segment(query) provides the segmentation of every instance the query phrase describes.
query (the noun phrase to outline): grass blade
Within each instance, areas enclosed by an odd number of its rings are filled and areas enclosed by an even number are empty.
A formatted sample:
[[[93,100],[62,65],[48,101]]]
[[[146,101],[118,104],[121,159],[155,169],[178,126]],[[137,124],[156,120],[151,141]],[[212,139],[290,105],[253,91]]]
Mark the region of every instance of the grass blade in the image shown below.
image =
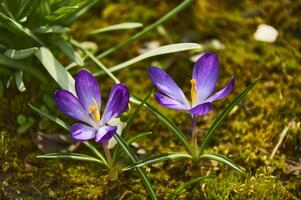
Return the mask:
[[[28,36],[38,43],[39,44],[43,46],[45,46],[44,45],[43,41],[39,39],[36,35],[27,28],[23,26],[19,23],[0,12],[0,21],[2,20],[4,25],[10,30],[15,31],[17,31],[23,34]]]
[[[156,200],[157,198],[152,186],[152,185],[144,169],[140,168],[136,168],[143,183],[146,189],[152,200]],[[123,139],[122,137],[117,134],[113,135],[121,147],[133,163],[135,163],[139,161],[139,160],[135,153],[133,153],[129,146],[126,143]]]
[[[103,28],[97,29],[88,33],[90,35],[92,35],[100,33],[112,31],[125,29],[129,29],[138,28],[143,26],[143,24],[135,22],[129,22],[125,23],[122,23],[109,26]]]
[[[98,3],[99,0],[88,0],[79,5],[79,9],[76,12],[66,19],[66,23],[69,24],[76,20],[79,17],[83,14],[91,7],[97,3]]]
[[[162,162],[168,160],[185,159],[192,159],[192,158],[189,154],[183,153],[173,152],[171,153],[166,153],[155,156],[153,156],[143,160],[141,160],[125,168],[124,170],[128,170],[139,167],[143,167],[148,165]]]
[[[207,132],[201,144],[200,149],[201,154],[203,153],[205,148],[217,129],[218,129],[224,120],[229,114],[235,105],[236,105],[251,91],[260,79],[262,77],[259,77],[256,79],[249,85],[236,97],[230,103],[221,113],[215,120]]]
[[[242,173],[246,170],[245,169],[236,164],[231,160],[225,156],[223,155],[217,154],[213,154],[207,153],[209,154],[204,154],[200,156],[200,160],[204,159],[208,159],[217,161],[223,163],[227,165],[233,169],[238,171]]]
[[[38,113],[42,116],[52,121],[63,128],[68,131],[70,130],[70,126],[62,120],[45,112],[42,111],[34,106],[30,104],[28,104],[30,108],[34,110],[34,111]]]
[[[115,72],[136,63],[148,58],[156,56],[161,55],[178,52],[184,51],[201,48],[202,47],[198,44],[194,43],[180,43],[176,44],[172,44],[159,47],[148,51],[134,58],[122,63],[115,66],[109,69],[110,72]],[[95,76],[103,74],[103,72],[97,72],[93,74]]]
[[[120,83],[120,82],[117,77],[110,72],[109,69],[104,66],[103,63],[98,60],[91,52],[84,48],[82,48],[82,47],[77,41],[72,39],[73,40],[70,40],[72,44],[81,49],[87,56],[88,57],[98,66],[109,76],[110,76],[111,79],[116,83]]]
[[[137,33],[128,39],[124,41],[102,53],[97,56],[98,59],[100,59],[108,55],[133,42],[139,39],[146,34],[157,27],[165,22],[169,19],[174,16],[185,8],[193,2],[195,0],[185,0],[167,13],[162,17],[152,24],[148,26],[141,31]]]
[[[145,133],[141,133],[135,136],[130,138],[130,139],[127,140],[127,144],[129,144],[129,145],[134,142],[148,136],[152,134],[152,132],[143,132]]]
[[[187,139],[180,129],[169,119],[164,115],[156,109],[149,104],[145,102],[144,107],[147,109],[156,116],[158,120],[162,123],[178,138],[182,143],[185,147],[189,154],[192,154],[192,150],[190,145],[187,140]],[[131,101],[136,103],[138,102],[142,102],[142,100],[135,96],[131,95]]]
[[[200,177],[196,177],[182,184],[174,190],[170,196],[169,195],[168,199],[175,199],[175,197],[179,192],[183,191],[183,190],[193,186],[193,185],[197,184],[203,180],[213,177],[211,176],[198,176]]]
[[[50,153],[48,154],[41,155],[36,157],[38,158],[49,159],[66,159],[77,160],[84,161],[95,162],[103,165],[107,167],[109,167],[104,162],[98,159],[97,158],[82,154],[74,153]]]
[[[58,40],[56,43],[56,44],[61,51],[65,53],[64,54],[77,64],[77,65],[82,66],[84,65],[84,63],[78,52],[75,51],[70,43],[64,40]]]

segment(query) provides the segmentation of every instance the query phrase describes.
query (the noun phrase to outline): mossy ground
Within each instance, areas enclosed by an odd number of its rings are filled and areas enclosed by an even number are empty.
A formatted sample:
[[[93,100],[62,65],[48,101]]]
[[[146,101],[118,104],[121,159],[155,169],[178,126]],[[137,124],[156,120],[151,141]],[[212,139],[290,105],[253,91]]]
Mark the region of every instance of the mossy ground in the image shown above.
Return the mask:
[[[300,125],[301,109],[299,105],[301,101],[301,78],[300,74],[301,50],[301,33],[300,18],[301,2],[285,0],[277,1],[209,1],[199,0],[164,25],[172,42],[180,42],[184,39],[200,43],[213,39],[218,39],[225,45],[225,49],[218,51],[221,67],[220,79],[217,87],[222,87],[233,75],[236,79],[235,88],[231,95],[225,99],[215,103],[213,111],[199,119],[198,126],[202,131],[206,130],[217,115],[225,106],[232,99],[247,85],[259,75],[263,77],[256,87],[226,120],[211,143],[207,151],[223,153],[247,169],[247,174],[242,175],[214,162],[203,164],[199,171],[200,176],[208,172],[215,176],[180,193],[177,199],[301,199],[301,181],[300,170],[292,170],[301,165],[301,142]],[[40,117],[29,110],[27,102],[40,105],[47,104],[48,110],[55,114],[49,95],[42,95],[37,83],[33,82],[26,93],[20,94],[14,89],[6,90],[4,98],[0,99],[1,106],[0,117],[0,146],[1,154],[0,199],[146,199],[147,196],[137,174],[128,172],[120,173],[118,181],[111,181],[106,171],[94,164],[59,160],[40,160],[35,157],[41,154],[30,136],[32,132],[37,132]],[[100,52],[129,37],[134,31],[124,31],[96,36],[84,36],[88,31],[106,25],[128,21],[138,21],[148,25],[181,1],[125,1],[121,0],[114,3],[107,1],[84,16],[72,28],[74,35],[81,40],[88,39],[97,42]],[[141,97],[145,96],[152,87],[147,75],[146,67],[154,63],[158,63],[169,70],[171,74],[182,88],[188,92],[192,66],[187,52],[155,58],[138,64],[117,74],[120,79],[128,84],[131,91]],[[166,152],[183,150],[164,126],[144,109],[136,120],[130,134],[149,131],[154,133],[147,139],[138,143],[149,155]],[[180,184],[193,178],[189,163],[185,161],[176,161],[152,166],[148,168],[159,199],[165,199]],[[163,44],[168,44],[167,40],[155,31],[141,39],[102,60],[108,67],[137,55],[137,50],[142,42],[158,40]],[[264,43],[255,41],[252,36],[259,23],[271,24],[279,31],[279,37],[275,43]],[[186,114],[166,109],[159,108],[168,116],[189,135],[190,120]],[[19,113],[29,116],[35,116],[35,124],[26,134],[16,135],[17,124],[16,119]],[[276,155],[270,160],[271,153],[285,127],[290,128]],[[99,80],[103,95],[106,96],[113,82],[102,76]],[[48,121],[50,132],[64,132]],[[86,148],[82,147],[76,152],[85,152]],[[149,103],[156,104],[152,98]],[[91,70],[97,69],[91,65]]]

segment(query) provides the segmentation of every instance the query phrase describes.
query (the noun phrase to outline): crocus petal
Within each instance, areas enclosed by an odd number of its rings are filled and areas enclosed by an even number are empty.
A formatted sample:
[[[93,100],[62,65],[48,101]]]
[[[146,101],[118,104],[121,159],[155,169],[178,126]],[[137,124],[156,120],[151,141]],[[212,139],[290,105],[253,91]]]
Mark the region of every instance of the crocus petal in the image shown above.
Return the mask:
[[[185,109],[189,109],[190,105],[183,92],[169,75],[163,70],[158,67],[150,67],[149,66],[148,71],[153,83],[157,88],[160,92],[164,94],[178,102],[178,104],[181,104]]]
[[[192,76],[197,82],[196,86],[197,92],[198,103],[202,102],[211,94],[215,87],[218,80],[219,68],[219,64],[218,57],[216,54],[208,53],[204,53],[204,55],[200,58],[198,60],[195,64],[193,70],[193,76]]]
[[[60,89],[55,92],[54,97],[56,104],[59,110],[68,116],[91,124],[92,122],[90,121],[92,121],[88,114],[84,109],[77,99],[73,94],[68,91],[61,89]]]
[[[155,97],[158,103],[162,106],[173,109],[178,110],[188,110],[187,107],[175,100],[162,94],[158,92],[158,93],[155,94]]]
[[[95,141],[96,139],[96,142],[104,143],[109,141],[113,136],[116,132],[117,130],[117,126],[103,126],[99,128],[96,134]]]
[[[113,119],[112,119],[107,123],[111,126],[117,126],[117,128],[116,133],[121,136],[123,130],[126,125],[126,123],[122,122],[119,118],[115,118]],[[108,142],[108,148],[111,149],[115,147],[117,143],[116,139],[113,136]]]
[[[95,137],[96,131],[96,129],[92,127],[83,124],[77,123],[76,123],[72,125],[70,129],[71,131],[72,138],[79,141],[84,141],[89,140]]]
[[[233,77],[232,77],[227,86],[217,92],[206,100],[206,102],[213,102],[213,101],[221,99],[229,95],[229,94],[232,90],[234,86],[235,81]]]
[[[207,102],[206,103],[200,104],[190,109],[189,112],[192,117],[195,117],[207,114],[211,109],[211,103]]]
[[[79,101],[88,113],[89,111],[88,107],[91,105],[94,105],[94,100],[92,99],[95,99],[98,105],[99,110],[101,106],[101,96],[99,86],[97,81],[89,72],[85,70],[81,70],[76,77],[75,84],[76,93]]]
[[[103,125],[112,119],[118,116],[122,113],[126,111],[128,107],[129,100],[130,94],[128,88],[123,84],[115,84],[111,89],[109,98],[101,120],[101,124],[103,124]]]

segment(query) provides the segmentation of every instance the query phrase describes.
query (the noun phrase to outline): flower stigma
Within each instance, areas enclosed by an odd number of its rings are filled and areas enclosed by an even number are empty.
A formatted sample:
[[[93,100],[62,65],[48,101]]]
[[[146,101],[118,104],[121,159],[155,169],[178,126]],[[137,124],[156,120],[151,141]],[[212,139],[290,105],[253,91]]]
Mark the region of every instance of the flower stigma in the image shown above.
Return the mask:
[[[197,102],[197,92],[196,88],[197,80],[195,79],[191,79],[191,97],[192,105],[195,105]]]
[[[88,109],[91,114],[92,119],[97,122],[101,121],[100,120],[100,112],[98,106],[98,105],[95,98],[92,98],[94,105],[90,105],[89,104]]]

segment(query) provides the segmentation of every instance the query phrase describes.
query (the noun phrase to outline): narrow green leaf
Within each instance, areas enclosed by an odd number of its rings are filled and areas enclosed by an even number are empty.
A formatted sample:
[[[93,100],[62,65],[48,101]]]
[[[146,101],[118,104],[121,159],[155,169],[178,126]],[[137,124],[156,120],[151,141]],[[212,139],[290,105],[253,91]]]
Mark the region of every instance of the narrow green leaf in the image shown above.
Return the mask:
[[[198,176],[200,177],[196,177],[182,184],[174,190],[168,198],[169,199],[176,199],[176,195],[185,189],[186,189],[193,186],[193,185],[197,184],[202,181],[206,179],[213,177],[211,176]]]
[[[185,136],[182,132],[173,122],[160,112],[149,104],[145,102],[144,107],[147,109],[156,116],[158,120],[162,123],[176,136],[185,147],[189,154],[192,154],[192,149]],[[135,103],[140,102],[141,104],[142,100],[137,97],[133,95],[131,95],[131,102]]]
[[[125,168],[124,170],[129,170],[134,168],[147,166],[147,165],[159,163],[168,160],[185,159],[192,159],[191,155],[184,153],[173,152],[171,153],[166,153],[155,156],[150,157],[143,160],[141,160]]]
[[[73,39],[71,40],[70,40],[72,44],[81,49],[87,56],[88,57],[99,67],[116,83],[120,83],[119,79],[109,71],[109,69],[100,61],[89,51],[81,46],[80,43]]]
[[[88,11],[90,7],[91,7],[100,1],[98,0],[88,0],[84,2],[83,1],[80,5],[79,3],[79,8],[70,16],[65,20],[66,24],[70,24],[87,11]]]
[[[42,116],[52,121],[63,128],[68,131],[70,130],[70,126],[62,120],[54,116],[42,111],[34,106],[30,104],[28,104],[30,108],[37,112],[38,113]]]
[[[16,18],[18,18],[22,15],[24,10],[28,7],[29,4],[30,6],[30,2],[33,0],[23,0],[20,4],[18,11],[17,15],[16,13]]]
[[[65,33],[70,31],[70,28],[61,26],[62,25],[54,25],[50,26],[42,26],[35,29],[34,30],[35,32],[40,33],[45,33],[43,34],[50,33]]]
[[[172,44],[159,47],[148,51],[134,58],[122,63],[115,66],[109,69],[110,72],[114,72],[122,69],[141,61],[148,58],[156,56],[161,55],[178,52],[184,51],[201,48],[202,47],[198,44],[194,43],[179,43],[177,44]],[[101,74],[104,72],[98,72],[93,74],[96,76]]]
[[[56,10],[52,13],[46,16],[47,19],[51,21],[55,21],[60,20],[66,17],[77,10],[80,7],[78,6],[64,6],[62,7],[61,7]]]
[[[48,72],[52,77],[61,87],[62,88],[71,92],[75,95],[75,82],[73,78],[70,74],[53,55],[50,50],[44,47],[40,47],[38,51],[35,52],[36,57],[37,57]]]
[[[123,134],[122,134],[123,136],[129,131],[131,126],[132,126],[134,120],[140,112],[143,107],[149,98],[152,92],[149,92],[146,96],[137,107],[133,113],[129,118],[127,121],[125,128],[123,130]]]
[[[122,23],[113,25],[98,29],[94,30],[89,33],[89,35],[92,35],[100,33],[112,31],[125,29],[129,29],[138,28],[143,26],[143,24],[135,22],[129,22],[125,23]]]
[[[229,114],[234,107],[251,91],[260,79],[262,77],[258,77],[258,78],[245,88],[238,96],[234,98],[226,108],[222,111],[220,115],[216,118],[204,137],[201,144],[200,149],[201,154],[203,153],[205,148],[217,129],[218,129],[224,120]]]
[[[136,168],[143,183],[146,189],[152,200],[156,200],[157,198],[152,186],[152,185],[144,169],[140,168]],[[127,155],[133,163],[135,163],[139,161],[139,160],[135,153],[133,152],[132,151],[125,141],[124,141],[122,137],[117,134],[114,135],[114,136],[116,140]]]
[[[16,72],[15,75],[15,82],[17,87],[20,92],[24,92],[26,89],[26,88],[23,81],[23,71],[19,70],[21,71]]]
[[[141,133],[132,137],[127,140],[127,144],[132,144],[133,142],[137,142],[136,141],[148,136],[152,134],[152,132],[143,132],[145,133]]]
[[[43,41],[40,40],[32,31],[27,28],[23,26],[19,23],[0,12],[0,21],[3,21],[3,23],[9,30],[13,31],[17,31],[28,36],[34,40],[41,45],[44,45]]]
[[[240,172],[244,172],[245,170],[245,169],[236,164],[231,160],[225,156],[218,154],[213,154],[207,153],[209,154],[204,154],[200,156],[200,160],[204,159],[208,159],[217,161],[223,163],[227,165],[233,169],[238,171]]]
[[[24,59],[30,56],[35,53],[38,49],[39,48],[34,47],[33,48],[23,49],[21,50],[9,49],[5,51],[4,55],[10,58],[11,59],[16,59],[16,60],[20,59]]]
[[[97,158],[82,154],[74,153],[48,153],[50,154],[46,154],[42,155],[36,157],[38,158],[49,159],[68,159],[84,161],[95,162],[103,165],[107,167],[108,167],[104,162],[98,159]]]
[[[84,63],[80,56],[78,52],[75,51],[70,43],[64,40],[58,40],[56,43],[56,44],[61,51],[65,53],[66,57],[67,56],[73,61],[80,66],[83,66],[84,64]]]
[[[162,24],[172,17],[174,16],[185,8],[189,5],[195,1],[193,0],[184,0],[178,5],[163,16],[155,22],[145,28],[128,39],[109,49],[102,53],[97,56],[98,59],[100,59],[108,55],[133,42],[139,39],[149,32]]]

